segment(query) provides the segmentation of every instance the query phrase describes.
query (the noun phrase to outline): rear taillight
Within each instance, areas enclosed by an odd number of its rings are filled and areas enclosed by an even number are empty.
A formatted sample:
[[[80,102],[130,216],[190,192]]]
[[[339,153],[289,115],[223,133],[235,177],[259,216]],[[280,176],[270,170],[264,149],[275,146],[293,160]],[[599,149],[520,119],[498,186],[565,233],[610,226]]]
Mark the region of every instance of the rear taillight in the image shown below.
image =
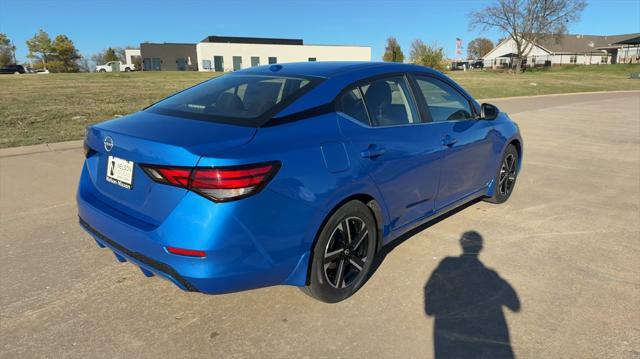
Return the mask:
[[[258,164],[228,167],[172,167],[145,165],[141,165],[144,171],[156,182],[186,188],[217,202],[224,202],[243,198],[259,192],[273,177],[281,166],[278,162],[271,162]]]

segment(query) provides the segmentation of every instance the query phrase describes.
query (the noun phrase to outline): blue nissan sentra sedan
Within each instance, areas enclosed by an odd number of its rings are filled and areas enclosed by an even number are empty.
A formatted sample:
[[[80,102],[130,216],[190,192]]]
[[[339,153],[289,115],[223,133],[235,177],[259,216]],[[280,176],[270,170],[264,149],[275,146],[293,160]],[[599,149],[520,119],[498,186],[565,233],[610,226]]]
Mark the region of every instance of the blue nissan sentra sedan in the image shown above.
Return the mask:
[[[355,293],[366,279],[377,252],[399,236],[433,218],[474,199],[483,198],[496,204],[506,201],[512,193],[522,160],[522,143],[517,124],[491,104],[478,104],[465,90],[443,74],[420,65],[361,62],[309,62],[256,67],[217,77],[178,93],[133,114],[87,127],[85,139],[85,160],[77,193],[80,225],[103,247],[108,247],[120,261],[131,261],[148,276],[160,275],[185,290],[216,294],[281,284],[300,286],[309,295],[326,302],[340,302]]]

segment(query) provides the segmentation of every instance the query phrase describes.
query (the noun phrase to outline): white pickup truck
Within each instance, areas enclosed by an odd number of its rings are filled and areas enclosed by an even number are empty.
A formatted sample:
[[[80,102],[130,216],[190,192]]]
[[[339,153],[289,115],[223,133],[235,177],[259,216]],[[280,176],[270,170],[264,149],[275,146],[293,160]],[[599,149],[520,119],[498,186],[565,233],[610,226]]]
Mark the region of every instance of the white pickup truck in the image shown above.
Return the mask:
[[[122,62],[118,61],[110,61],[103,65],[98,65],[96,68],[96,72],[115,72],[122,71],[127,72],[134,71],[136,67],[132,64],[123,64]]]

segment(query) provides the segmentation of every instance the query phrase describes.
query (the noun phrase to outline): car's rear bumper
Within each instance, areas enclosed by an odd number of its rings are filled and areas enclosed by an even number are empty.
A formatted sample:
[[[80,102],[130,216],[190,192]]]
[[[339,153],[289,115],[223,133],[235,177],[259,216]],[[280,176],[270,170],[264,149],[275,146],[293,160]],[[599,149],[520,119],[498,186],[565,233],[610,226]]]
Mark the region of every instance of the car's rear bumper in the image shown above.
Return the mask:
[[[266,189],[255,196],[233,202],[216,204],[190,191],[159,226],[155,226],[141,221],[108,205],[92,194],[95,189],[84,168],[77,194],[78,213],[82,227],[89,232],[100,246],[106,246],[114,252],[119,260],[125,259],[140,267],[146,275],[156,274],[169,280],[184,290],[215,294],[225,293],[280,284],[305,285],[310,249],[322,214],[301,202]],[[206,256],[202,258],[172,254],[165,250],[167,246],[204,251]]]

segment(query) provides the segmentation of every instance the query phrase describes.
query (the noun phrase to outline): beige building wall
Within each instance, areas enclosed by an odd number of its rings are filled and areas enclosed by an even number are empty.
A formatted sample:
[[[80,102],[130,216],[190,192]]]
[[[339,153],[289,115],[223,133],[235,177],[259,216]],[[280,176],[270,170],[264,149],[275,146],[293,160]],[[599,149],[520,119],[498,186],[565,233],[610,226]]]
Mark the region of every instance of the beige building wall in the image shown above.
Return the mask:
[[[233,71],[233,56],[240,56],[242,59],[241,69],[251,67],[251,57],[259,57],[259,64],[262,65],[268,64],[268,57],[277,57],[277,63],[300,62],[309,61],[309,58],[314,58],[318,61],[371,61],[371,48],[364,46],[315,45],[291,45],[257,44],[217,43],[201,42],[196,45],[198,64],[199,71],[214,71],[214,56],[223,56],[223,65],[224,71]],[[204,60],[210,61],[211,65],[211,69],[205,69],[203,65]]]

